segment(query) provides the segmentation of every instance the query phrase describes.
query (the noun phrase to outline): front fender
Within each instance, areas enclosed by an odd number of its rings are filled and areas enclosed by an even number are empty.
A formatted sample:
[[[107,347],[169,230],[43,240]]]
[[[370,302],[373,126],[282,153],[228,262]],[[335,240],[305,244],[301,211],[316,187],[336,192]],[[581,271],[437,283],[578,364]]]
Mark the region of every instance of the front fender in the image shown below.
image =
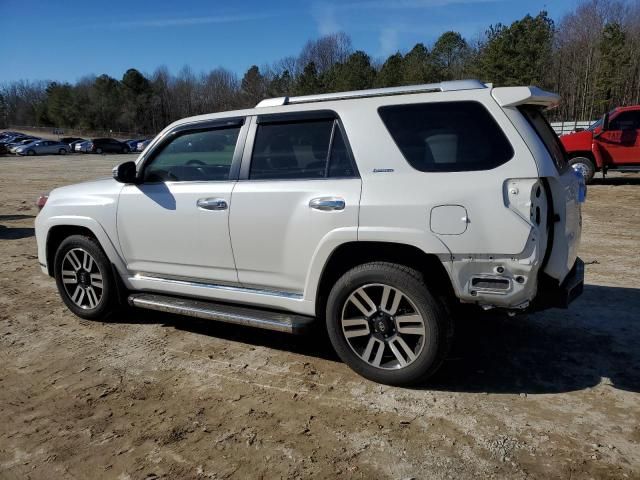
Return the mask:
[[[101,224],[93,218],[83,216],[65,215],[59,215],[45,218],[37,217],[35,224],[36,235],[38,250],[38,258],[41,266],[48,274],[49,265],[47,265],[47,247],[51,230],[55,227],[60,226],[80,227],[88,229],[96,238],[108,257],[122,277],[126,277],[126,265],[112,241]]]

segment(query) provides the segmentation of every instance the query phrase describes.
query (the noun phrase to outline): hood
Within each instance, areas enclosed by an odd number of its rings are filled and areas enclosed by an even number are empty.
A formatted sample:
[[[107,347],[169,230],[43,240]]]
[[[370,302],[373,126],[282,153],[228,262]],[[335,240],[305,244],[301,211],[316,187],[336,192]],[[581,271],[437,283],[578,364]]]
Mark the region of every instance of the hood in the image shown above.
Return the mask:
[[[102,195],[109,196],[120,191],[123,185],[112,178],[107,176],[101,178],[76,184],[60,187],[53,190],[50,194],[50,201],[54,202],[59,199],[68,199],[73,198],[75,199],[91,197],[98,197]]]
[[[576,151],[590,151],[592,146],[593,138],[593,132],[590,130],[583,130],[585,131],[575,132],[563,135],[559,137],[564,147],[567,152]]]

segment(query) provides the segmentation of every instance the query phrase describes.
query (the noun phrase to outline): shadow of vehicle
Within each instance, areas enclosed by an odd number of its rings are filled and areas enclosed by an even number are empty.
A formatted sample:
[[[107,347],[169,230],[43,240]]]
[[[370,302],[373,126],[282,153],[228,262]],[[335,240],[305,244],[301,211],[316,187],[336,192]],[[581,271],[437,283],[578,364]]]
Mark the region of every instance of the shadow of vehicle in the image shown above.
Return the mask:
[[[7,215],[0,215],[0,222],[5,221],[13,221],[17,220],[32,219],[36,217],[34,215],[14,214],[9,214]]]
[[[614,186],[631,185],[640,185],[640,176],[635,175],[633,176],[616,176],[614,177],[608,176],[604,179],[599,175],[592,179],[591,185],[610,185]]]
[[[14,227],[12,228],[0,225],[0,240],[10,240],[21,239],[31,237],[35,235],[35,229],[33,228]]]
[[[497,315],[490,315],[459,320],[456,341],[447,362],[430,383],[429,388],[450,391],[502,393],[555,393],[580,390],[597,385],[603,381],[623,390],[640,392],[640,350],[638,346],[640,339],[640,289],[587,285],[582,296],[574,302],[568,310],[555,309],[514,318]]]
[[[511,318],[500,314],[477,314],[457,321],[456,341],[440,372],[420,389],[462,392],[512,393],[557,393],[581,390],[595,386],[604,381],[619,389],[640,392],[640,314],[640,289],[587,285],[584,294],[566,310],[555,309]],[[339,361],[321,325],[312,335],[298,336],[215,322],[204,321],[175,315],[139,310],[134,310],[116,317],[112,321],[126,323],[155,323],[200,335],[204,335],[311,356],[333,361]]]

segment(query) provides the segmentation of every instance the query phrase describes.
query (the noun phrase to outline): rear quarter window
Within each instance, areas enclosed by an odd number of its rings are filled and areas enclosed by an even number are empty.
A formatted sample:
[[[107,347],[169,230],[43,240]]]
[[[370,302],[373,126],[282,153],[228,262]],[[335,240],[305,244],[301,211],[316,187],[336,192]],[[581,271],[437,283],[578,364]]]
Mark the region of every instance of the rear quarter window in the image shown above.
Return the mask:
[[[378,108],[380,117],[408,163],[414,168],[423,172],[445,172],[489,170],[508,162],[514,155],[513,148],[499,126],[489,112],[480,103],[471,101],[460,101],[386,106]]]
[[[527,120],[543,143],[552,158],[557,169],[561,172],[567,167],[567,154],[558,136],[553,129],[542,112],[542,108],[534,105],[519,106],[519,110]]]

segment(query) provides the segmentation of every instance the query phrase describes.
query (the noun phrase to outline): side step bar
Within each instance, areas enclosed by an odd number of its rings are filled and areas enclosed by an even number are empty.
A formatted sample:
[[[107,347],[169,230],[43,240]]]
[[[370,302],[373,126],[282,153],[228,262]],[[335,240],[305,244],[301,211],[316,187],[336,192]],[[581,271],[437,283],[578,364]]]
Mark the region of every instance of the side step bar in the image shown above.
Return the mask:
[[[284,312],[277,312],[255,308],[216,303],[202,300],[182,298],[148,293],[137,293],[129,295],[128,300],[130,305],[141,308],[188,316],[192,317],[242,325],[295,334],[302,334],[316,318]]]

